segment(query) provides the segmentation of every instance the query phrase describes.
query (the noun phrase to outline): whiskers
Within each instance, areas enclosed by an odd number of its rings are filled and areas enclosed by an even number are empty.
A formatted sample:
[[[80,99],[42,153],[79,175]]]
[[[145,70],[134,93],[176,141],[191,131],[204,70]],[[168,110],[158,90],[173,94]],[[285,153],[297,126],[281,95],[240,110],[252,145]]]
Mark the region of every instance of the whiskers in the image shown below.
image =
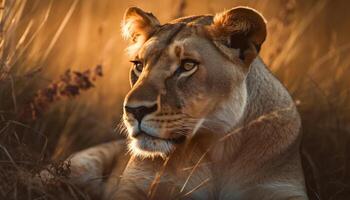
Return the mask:
[[[193,118],[189,117],[185,117],[181,122],[177,128],[173,131],[174,133],[179,135],[188,136],[192,134],[198,122],[198,120],[196,120]]]
[[[117,124],[114,130],[116,132],[121,134],[125,136],[127,136],[128,133],[127,128],[124,123],[122,117]]]

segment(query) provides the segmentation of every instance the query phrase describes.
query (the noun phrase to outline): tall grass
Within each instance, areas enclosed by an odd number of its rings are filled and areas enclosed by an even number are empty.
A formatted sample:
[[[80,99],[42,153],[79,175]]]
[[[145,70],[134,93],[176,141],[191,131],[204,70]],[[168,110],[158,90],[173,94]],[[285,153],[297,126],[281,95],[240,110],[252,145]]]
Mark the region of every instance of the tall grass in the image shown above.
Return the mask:
[[[348,145],[350,141],[350,93],[349,88],[350,62],[347,56],[350,50],[350,42],[348,35],[350,27],[349,14],[346,9],[350,3],[345,1],[315,0],[306,1],[296,0],[269,0],[250,1],[246,0],[228,1],[224,0],[214,1],[187,0],[143,1],[113,1],[109,0],[89,1],[67,0],[1,0],[1,16],[0,36],[0,162],[0,199],[34,199],[39,197],[49,199],[67,199],[90,198],[84,192],[67,183],[60,188],[51,190],[43,189],[23,180],[23,174],[29,175],[41,170],[52,160],[57,163],[57,168],[61,168],[60,161],[73,152],[99,143],[120,137],[113,130],[120,117],[122,100],[129,87],[127,78],[128,62],[123,51],[125,44],[120,37],[119,26],[124,10],[129,6],[136,5],[152,12],[164,22],[176,16],[217,12],[239,5],[251,6],[262,12],[268,20],[268,38],[262,49],[261,55],[275,75],[279,77],[298,103],[302,118],[304,135],[302,147],[303,162],[310,199],[348,199],[350,195],[350,151]],[[94,82],[94,87],[81,93],[74,98],[66,97],[51,102],[36,120],[20,115],[36,97],[42,91],[61,79],[67,70],[83,72],[97,65],[103,65],[104,76]]]

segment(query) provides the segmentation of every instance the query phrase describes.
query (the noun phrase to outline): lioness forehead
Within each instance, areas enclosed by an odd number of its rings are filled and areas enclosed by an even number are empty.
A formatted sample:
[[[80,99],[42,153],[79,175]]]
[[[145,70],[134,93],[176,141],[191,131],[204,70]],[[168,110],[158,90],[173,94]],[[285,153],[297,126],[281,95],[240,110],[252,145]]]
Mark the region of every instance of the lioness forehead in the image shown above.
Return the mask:
[[[198,30],[192,25],[188,25],[188,23],[180,22],[176,22],[178,23],[168,24],[162,25],[145,43],[141,45],[135,54],[134,54],[136,59],[144,59],[144,62],[148,63],[153,66],[160,58],[163,54],[164,56],[166,52],[169,52],[169,48],[173,46],[177,42],[194,35],[198,35]],[[171,52],[175,52],[172,49]]]
[[[184,30],[185,24],[166,24],[161,27],[149,38],[140,48],[137,53],[137,58],[140,58],[147,59],[146,62],[150,62],[150,60],[157,60],[165,50],[173,41],[174,39],[183,28]]]

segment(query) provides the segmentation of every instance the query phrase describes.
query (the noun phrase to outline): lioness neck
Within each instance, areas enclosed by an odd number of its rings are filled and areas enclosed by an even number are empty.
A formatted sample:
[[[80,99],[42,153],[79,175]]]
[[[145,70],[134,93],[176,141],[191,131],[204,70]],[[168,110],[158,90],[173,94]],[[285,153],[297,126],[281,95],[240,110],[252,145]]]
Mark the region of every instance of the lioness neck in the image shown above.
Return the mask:
[[[283,86],[271,73],[259,57],[257,57],[252,64],[249,72],[245,81],[247,94],[245,108],[241,118],[231,125],[231,129],[227,132],[218,133],[217,131],[200,130],[198,133],[198,140],[204,153],[209,148],[211,148],[210,154],[211,160],[218,162],[222,161],[226,163],[241,162],[246,162],[258,167],[257,162],[263,163],[265,159],[271,159],[277,152],[283,152],[292,145],[298,146],[299,138],[300,119],[292,99],[287,91]],[[217,145],[212,145],[215,140]]]
[[[246,80],[247,90],[247,106],[245,110],[245,114],[242,118],[246,121],[253,120],[262,116],[268,113],[289,108],[290,114],[294,115],[298,115],[295,108],[293,101],[288,92],[282,84],[271,73],[267,68],[261,59],[262,58],[257,57],[252,64]]]

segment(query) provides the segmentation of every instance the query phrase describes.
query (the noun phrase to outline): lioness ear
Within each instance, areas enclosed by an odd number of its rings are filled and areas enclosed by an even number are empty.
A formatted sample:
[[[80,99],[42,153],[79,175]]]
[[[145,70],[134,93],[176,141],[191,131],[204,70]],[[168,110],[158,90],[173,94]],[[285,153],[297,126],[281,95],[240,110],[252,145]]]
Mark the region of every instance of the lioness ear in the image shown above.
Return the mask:
[[[160,25],[160,24],[157,18],[151,13],[146,12],[136,7],[132,7],[128,8],[124,15],[124,17],[122,23],[122,33],[124,38],[130,40],[132,43],[136,43],[143,42],[149,38]]]
[[[226,46],[230,48],[239,49],[240,53],[239,54],[240,59],[242,59],[246,65],[250,66],[251,62],[254,60],[258,53],[262,44],[265,40],[266,36],[266,22],[262,15],[253,9],[246,7],[238,7],[215,15],[212,23],[209,27],[209,33],[214,40],[222,43]]]

